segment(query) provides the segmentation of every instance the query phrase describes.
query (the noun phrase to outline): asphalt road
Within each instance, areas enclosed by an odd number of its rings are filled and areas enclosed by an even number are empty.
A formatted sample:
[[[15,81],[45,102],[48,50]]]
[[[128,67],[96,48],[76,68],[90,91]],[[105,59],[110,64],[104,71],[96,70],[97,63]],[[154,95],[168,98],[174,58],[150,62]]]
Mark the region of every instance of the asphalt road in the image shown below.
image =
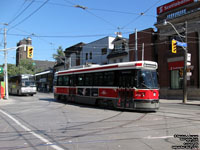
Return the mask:
[[[99,108],[92,106],[71,103],[67,104],[60,102],[56,102],[53,98],[53,94],[43,93],[39,93],[34,96],[10,96],[10,100],[1,100],[0,105],[0,150],[72,150],[169,150],[177,148],[178,149],[188,149],[193,146],[200,147],[200,105],[184,105],[180,103],[172,103],[168,101],[161,101],[160,108],[156,113],[150,113],[130,111],[114,110]]]

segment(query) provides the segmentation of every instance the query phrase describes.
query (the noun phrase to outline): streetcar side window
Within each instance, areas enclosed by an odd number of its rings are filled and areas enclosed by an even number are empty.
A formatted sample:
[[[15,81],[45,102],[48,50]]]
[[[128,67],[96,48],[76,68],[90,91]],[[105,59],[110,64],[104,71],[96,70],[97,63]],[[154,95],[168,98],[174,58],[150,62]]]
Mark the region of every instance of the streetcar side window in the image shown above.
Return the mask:
[[[104,82],[103,79],[103,73],[99,72],[101,73],[94,73],[94,86],[102,86]]]
[[[115,75],[114,72],[104,72],[104,82],[106,86],[113,86],[114,84],[115,79]]]
[[[90,73],[86,74],[85,75],[85,86],[92,86],[93,82],[93,78],[92,74],[88,74]]]
[[[58,86],[62,86],[63,82],[63,76],[59,76],[57,80],[57,84]]]
[[[84,75],[83,74],[79,74],[78,76],[77,74],[77,86],[83,86],[84,84]]]
[[[68,86],[69,84],[69,76],[63,76],[63,84],[64,86]]]
[[[71,86],[75,86],[76,84],[76,75],[70,75],[69,78],[70,79],[69,84]]]

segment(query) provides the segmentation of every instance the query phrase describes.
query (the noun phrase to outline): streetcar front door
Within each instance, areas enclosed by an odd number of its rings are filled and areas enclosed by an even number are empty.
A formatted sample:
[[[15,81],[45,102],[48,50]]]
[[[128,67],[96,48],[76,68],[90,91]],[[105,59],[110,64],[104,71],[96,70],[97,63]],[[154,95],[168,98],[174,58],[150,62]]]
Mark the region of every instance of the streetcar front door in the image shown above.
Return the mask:
[[[118,107],[125,108],[132,108],[133,106],[133,84],[134,80],[133,82],[134,77],[132,71],[128,70],[130,71],[121,71],[119,74],[119,82],[118,97],[119,95]]]

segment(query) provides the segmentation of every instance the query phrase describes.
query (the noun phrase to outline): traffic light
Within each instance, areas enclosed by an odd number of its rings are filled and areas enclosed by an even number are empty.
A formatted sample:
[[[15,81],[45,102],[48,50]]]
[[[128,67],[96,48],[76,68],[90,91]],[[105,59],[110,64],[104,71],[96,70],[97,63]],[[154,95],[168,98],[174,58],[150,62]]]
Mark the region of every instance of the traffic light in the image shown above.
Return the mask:
[[[33,56],[33,47],[32,46],[28,46],[27,54],[27,58],[32,58]]]
[[[172,43],[172,53],[177,53],[177,44],[176,46],[177,42],[177,41],[173,39],[171,45]]]

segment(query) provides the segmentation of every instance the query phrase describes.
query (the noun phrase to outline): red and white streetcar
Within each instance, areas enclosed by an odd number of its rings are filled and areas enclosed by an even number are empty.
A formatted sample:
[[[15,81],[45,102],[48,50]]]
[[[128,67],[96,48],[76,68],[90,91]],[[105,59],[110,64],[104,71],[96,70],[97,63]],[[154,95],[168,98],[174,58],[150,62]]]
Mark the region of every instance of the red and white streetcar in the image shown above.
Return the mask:
[[[72,101],[80,103],[90,104],[103,106],[108,107],[106,106],[117,108],[139,110],[156,111],[159,107],[159,91],[157,79],[157,72],[156,70],[158,66],[156,62],[148,61],[135,61],[133,62],[126,62],[113,64],[103,65],[89,65],[78,68],[61,71],[55,73],[54,95],[55,99],[63,99],[67,101]]]

